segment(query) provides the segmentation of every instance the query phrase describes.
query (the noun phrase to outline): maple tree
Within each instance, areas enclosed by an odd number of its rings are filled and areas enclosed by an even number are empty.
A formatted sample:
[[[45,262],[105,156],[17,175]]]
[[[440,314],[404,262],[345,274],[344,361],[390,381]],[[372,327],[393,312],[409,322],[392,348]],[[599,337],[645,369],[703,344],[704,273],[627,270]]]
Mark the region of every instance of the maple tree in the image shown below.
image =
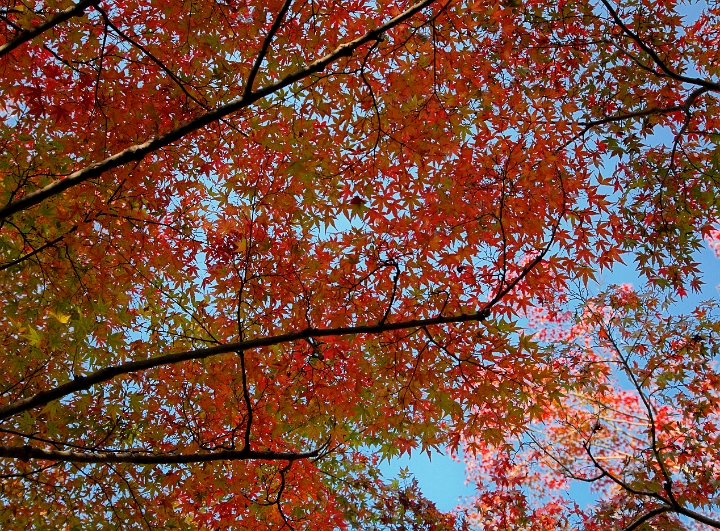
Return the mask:
[[[2,386],[0,404],[0,513],[5,528],[169,528],[192,529],[316,528],[452,529],[471,525],[456,515],[441,514],[414,485],[383,480],[378,461],[407,451],[506,444],[541,419],[558,418],[565,430],[586,424],[592,399],[617,405],[616,425],[652,410],[607,384],[613,375],[603,368],[558,370],[576,345],[547,351],[521,330],[517,320],[534,309],[561,307],[572,283],[586,284],[621,259],[633,259],[649,285],[681,294],[700,286],[694,254],[717,221],[719,7],[704,6],[693,20],[680,17],[678,2],[420,0],[327,1],[184,0],[3,1],[1,9],[0,206]],[[686,465],[660,446],[632,462],[640,486],[658,480],[656,467],[678,467],[667,474],[701,470],[699,449],[714,451],[690,416],[676,420],[674,409],[655,436],[667,438],[686,428],[697,445]],[[714,369],[700,354],[706,339],[677,350],[689,401],[714,393],[696,383]],[[702,507],[712,480],[684,481],[673,476],[685,507]],[[625,498],[586,521],[606,522],[647,494],[625,489]],[[579,457],[584,439],[561,440],[561,464]],[[562,518],[550,509],[532,525],[563,526]],[[669,490],[652,499],[654,512],[674,502]],[[677,397],[652,373],[660,397]],[[683,324],[678,327],[657,340],[679,342]],[[569,403],[577,417],[557,417]],[[652,315],[642,330],[648,333],[660,317]],[[611,467],[603,480],[624,477]]]
[[[629,530],[641,528],[646,522],[656,529],[720,528],[717,466],[719,405],[718,366],[720,321],[716,301],[708,301],[688,315],[673,315],[667,300],[654,291],[638,293],[626,284],[586,300],[575,315],[565,312],[536,311],[530,323],[539,331],[534,337],[547,347],[548,361],[561,376],[563,388],[554,407],[537,412],[525,429],[499,442],[470,437],[467,441],[469,475],[479,489],[469,508],[473,518],[482,520],[484,529],[613,528]],[[572,484],[590,484],[594,502],[585,507],[570,496]]]

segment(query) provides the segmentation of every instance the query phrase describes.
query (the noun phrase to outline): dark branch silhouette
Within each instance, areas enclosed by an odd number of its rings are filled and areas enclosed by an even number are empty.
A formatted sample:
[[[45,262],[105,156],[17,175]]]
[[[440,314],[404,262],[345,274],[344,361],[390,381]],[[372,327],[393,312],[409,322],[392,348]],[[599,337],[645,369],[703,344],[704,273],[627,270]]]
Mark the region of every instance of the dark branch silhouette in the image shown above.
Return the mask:
[[[185,361],[206,359],[213,356],[313,338],[365,334],[376,334],[390,331],[424,327],[434,325],[468,322],[481,322],[489,317],[492,307],[513,290],[516,285],[542,260],[549,249],[549,245],[531,262],[525,266],[518,276],[501,290],[479,312],[449,316],[440,316],[432,318],[371,325],[343,327],[325,329],[309,328],[295,332],[225,344],[207,348],[197,349],[140,360],[104,368],[85,376],[80,376],[67,383],[0,407],[0,419],[5,419],[34,408],[46,405],[50,402],[80,391],[86,390],[97,384],[105,382],[119,376],[140,372],[160,366],[175,364]]]
[[[88,7],[98,5],[100,0],[82,0],[72,7],[61,12],[44,22],[30,29],[24,30],[11,40],[0,46],[0,57],[6,55],[23,44],[42,34],[56,26],[72,18],[84,15],[85,11]]]
[[[658,515],[671,511],[672,509],[668,506],[663,505],[649,511],[632,522],[622,529],[621,531],[632,531],[647,521],[653,518]]]
[[[720,83],[709,81],[705,79],[690,77],[679,74],[670,68],[658,55],[638,34],[634,32],[623,22],[618,13],[607,0],[601,0],[605,7],[606,7],[615,23],[621,28],[624,33],[638,45],[667,76],[677,81],[702,87],[708,90],[715,91],[720,91]]]
[[[397,26],[437,0],[423,0],[417,4],[384,24],[351,41],[337,47],[334,51],[273,83],[255,91],[251,91],[225,105],[203,114],[164,134],[155,137],[143,143],[131,146],[116,154],[72,173],[64,178],[19,198],[0,209],[0,219],[4,219],[41,203],[47,199],[130,162],[139,161],[148,155],[183,138],[188,135],[244,108],[296,82],[322,71],[330,65],[341,58],[350,56],[363,45],[377,40],[386,32]]]
[[[322,447],[306,452],[284,452],[243,450],[226,450],[204,453],[178,454],[157,454],[141,452],[86,452],[47,450],[29,445],[22,446],[0,446],[0,457],[22,460],[44,460],[60,462],[85,463],[123,463],[145,465],[151,464],[162,465],[194,463],[227,460],[274,460],[291,461],[315,457],[320,454]]]

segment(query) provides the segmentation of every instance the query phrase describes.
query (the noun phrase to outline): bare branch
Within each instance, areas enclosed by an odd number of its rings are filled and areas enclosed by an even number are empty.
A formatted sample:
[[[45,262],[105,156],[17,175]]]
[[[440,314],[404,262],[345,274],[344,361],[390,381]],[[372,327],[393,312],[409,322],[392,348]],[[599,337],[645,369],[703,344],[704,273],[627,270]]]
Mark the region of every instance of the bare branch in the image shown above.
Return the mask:
[[[629,360],[628,356],[624,355],[622,350],[613,337],[611,332],[606,325],[605,330],[607,334],[609,343],[619,360],[626,375],[635,388],[646,410],[649,423],[649,428],[650,446],[657,463],[664,479],[664,487],[672,506],[677,507],[678,505],[672,491],[672,478],[667,469],[666,464],[661,451],[658,447],[657,426],[655,419],[655,415],[653,406],[636,377]],[[630,352],[631,354],[635,349],[635,345],[633,345]]]
[[[389,316],[392,309],[393,304],[397,295],[398,284],[400,275],[400,271],[399,267],[396,263],[392,263],[395,269],[395,274],[393,278],[393,286],[388,306],[384,315],[379,324],[384,324],[387,320]]]
[[[145,47],[133,39],[124,32],[111,21],[106,11],[100,8],[97,8],[104,20],[106,25],[114,31],[119,36],[124,40],[141,51],[145,55],[170,77],[173,82],[180,88],[187,98],[195,102],[206,110],[207,106],[190,93],[181,79],[162,62],[156,57]]]
[[[595,120],[582,123],[580,125],[584,126],[583,131],[577,136],[582,136],[590,129],[597,126],[615,122],[655,115],[667,114],[675,112],[684,112],[688,114],[693,103],[703,94],[707,93],[709,89],[701,87],[693,91],[682,105],[678,105],[665,107],[654,107],[634,112],[614,115]]]
[[[645,522],[656,516],[673,510],[671,507],[664,505],[649,511],[626,526],[620,531],[632,531],[641,525]]]
[[[243,93],[245,98],[251,94],[255,79],[266,56],[273,38],[279,30],[293,0],[285,0],[285,1],[275,19],[267,35],[263,41],[259,52],[248,76]]]
[[[237,353],[240,359],[241,365],[242,386],[243,394],[243,398],[247,411],[247,417],[244,436],[244,449],[249,451],[251,448],[251,437],[253,417],[253,409],[248,387],[245,352],[241,350]]]
[[[678,513],[693,519],[716,529],[720,529],[720,521],[708,517],[702,514],[687,508],[678,505],[673,507],[673,510]]]
[[[595,467],[603,473],[605,477],[609,478],[613,482],[623,489],[632,494],[638,496],[646,496],[650,498],[656,499],[664,503],[669,503],[668,501],[657,493],[648,491],[643,491],[635,489],[627,483],[609,472],[603,467],[592,453],[589,444],[585,443],[583,446],[587,454]]]
[[[80,376],[70,382],[58,386],[51,390],[39,392],[31,397],[0,407],[0,419],[4,419],[33,408],[42,406],[50,402],[79,391],[86,390],[97,384],[108,381],[118,376],[140,372],[160,366],[175,364],[185,361],[206,359],[217,355],[254,349],[312,338],[366,334],[375,334],[385,332],[433,325],[477,321],[483,321],[489,317],[491,310],[487,307],[477,313],[440,317],[374,325],[343,327],[326,329],[308,328],[300,331],[231,343],[159,356],[144,360],[130,362],[101,369],[87,376]]]
[[[62,241],[69,235],[76,231],[78,227],[74,226],[64,234],[54,239],[47,242],[39,247],[28,253],[12,261],[2,265],[0,265],[0,271],[3,271],[27,260]]]

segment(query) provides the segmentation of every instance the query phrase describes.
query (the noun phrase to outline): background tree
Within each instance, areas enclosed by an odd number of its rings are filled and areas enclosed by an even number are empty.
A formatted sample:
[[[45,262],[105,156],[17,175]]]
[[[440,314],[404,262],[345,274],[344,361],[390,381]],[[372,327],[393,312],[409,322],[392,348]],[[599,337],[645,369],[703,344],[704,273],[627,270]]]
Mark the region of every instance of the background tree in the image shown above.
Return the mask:
[[[377,471],[378,458],[481,439],[490,445],[523,432],[534,418],[555,411],[576,375],[559,380],[557,366],[514,323],[529,307],[561,305],[568,282],[586,282],[630,252],[651,284],[680,292],[700,286],[693,254],[717,220],[718,9],[711,6],[686,24],[674,2],[566,2],[374,1],[369,2],[117,0],[2,2],[0,169],[3,173],[0,214],[2,383],[0,389],[1,518],[7,528],[338,528],[406,525],[463,526],[430,509],[413,485],[385,484]],[[405,509],[388,517],[388,499]],[[674,140],[664,144],[655,134],[662,129]]]
[[[484,529],[537,529],[581,527],[587,529],[670,529],[719,528],[718,464],[719,356],[717,302],[708,302],[688,316],[671,316],[667,302],[653,292],[637,293],[625,284],[586,301],[576,314],[537,312],[533,324],[540,330],[536,337],[548,348],[548,359],[562,375],[566,387],[556,407],[540,410],[523,432],[498,444],[482,438],[467,440],[470,476],[479,488],[469,510]],[[590,484],[594,500],[587,508],[573,502],[568,492],[579,483]]]

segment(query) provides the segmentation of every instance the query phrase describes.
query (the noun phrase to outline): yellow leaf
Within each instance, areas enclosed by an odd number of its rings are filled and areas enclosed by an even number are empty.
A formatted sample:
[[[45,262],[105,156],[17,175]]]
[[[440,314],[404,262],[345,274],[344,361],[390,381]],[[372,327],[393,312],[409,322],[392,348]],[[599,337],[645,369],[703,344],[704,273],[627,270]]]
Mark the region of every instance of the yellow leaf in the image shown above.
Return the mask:
[[[61,312],[54,313],[56,312],[49,311],[48,313],[58,321],[62,324],[67,324],[69,321],[71,316],[69,315],[64,314]]]

